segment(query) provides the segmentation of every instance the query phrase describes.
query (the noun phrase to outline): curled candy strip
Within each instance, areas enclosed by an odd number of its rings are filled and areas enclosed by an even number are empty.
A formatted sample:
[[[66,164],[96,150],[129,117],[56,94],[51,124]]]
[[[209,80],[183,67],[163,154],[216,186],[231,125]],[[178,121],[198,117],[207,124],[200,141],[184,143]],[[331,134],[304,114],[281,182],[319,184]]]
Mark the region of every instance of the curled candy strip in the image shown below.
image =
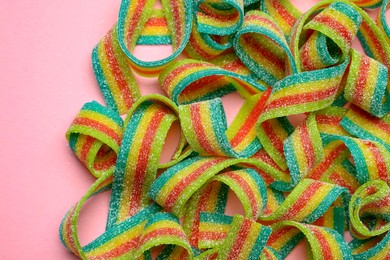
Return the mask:
[[[285,35],[289,35],[293,26],[298,18],[302,15],[300,11],[296,8],[287,0],[275,1],[277,0],[260,0],[260,10],[268,14],[275,19],[277,23],[283,31]]]
[[[150,16],[154,0],[143,1],[123,0],[121,4],[118,21],[118,37],[119,43],[123,51],[128,58],[131,66],[137,73],[146,76],[157,76],[165,66],[176,58],[182,51],[186,45],[190,37],[192,16],[192,5],[190,1],[162,1],[163,11],[167,21],[173,47],[174,51],[170,56],[164,59],[156,61],[144,61],[140,60],[133,55],[132,52],[139,37],[142,29]]]
[[[287,66],[291,71],[289,74],[296,72],[296,66],[284,35],[282,31],[268,14],[253,10],[247,13],[245,16],[244,24],[236,34],[235,36],[234,43],[235,50],[237,55],[247,67],[251,68],[254,73],[268,84],[273,85],[279,80],[285,77],[286,73],[285,72]],[[285,64],[285,55],[289,64]]]
[[[365,110],[378,117],[382,117],[390,111],[390,95],[387,89],[387,85],[388,69],[382,64],[364,55],[352,50],[351,55],[352,56],[348,76],[346,83],[344,96],[347,100]]]
[[[177,120],[176,111],[171,108],[175,106],[167,99],[162,97],[145,96],[147,98],[141,98],[132,108],[125,123],[126,127],[114,174],[113,192],[111,197],[109,215],[107,225],[112,226],[135,214],[144,207],[148,206],[151,202],[147,195],[150,186],[156,177],[158,166],[158,162],[161,152],[163,144],[160,140],[165,138],[171,125]]]
[[[353,259],[352,256],[351,250],[341,235],[332,229],[290,221],[282,221],[271,226],[272,228],[272,232],[267,242],[267,245],[279,252],[283,258],[288,255],[288,254],[292,249],[298,243],[305,237],[309,248],[308,253],[314,259]]]
[[[228,193],[228,187],[221,182],[208,182],[194,194],[189,201],[188,205],[183,221],[183,227],[189,239],[190,245],[193,247],[203,249],[199,245],[201,239],[200,228],[201,218],[202,214],[211,213],[223,214],[226,206]]]
[[[202,0],[200,1],[196,1],[196,19],[198,30],[201,33],[209,34],[214,35],[229,35],[235,32],[242,25],[244,13],[244,4],[243,0],[222,0],[216,1]]]
[[[167,20],[162,9],[154,9],[146,23],[137,42],[138,45],[165,45],[172,44]]]
[[[185,136],[190,145],[193,150],[203,156],[208,155],[234,157],[249,157],[259,150],[261,144],[257,138],[255,126],[264,106],[265,101],[269,96],[270,91],[266,91],[261,94],[255,95],[247,99],[243,106],[228,129],[222,103],[219,98],[201,102],[197,102],[186,105],[179,106],[179,114]]]
[[[158,257],[165,259],[193,259],[193,253],[178,219],[173,215],[165,212],[155,214],[149,218],[145,226],[139,242],[139,246],[136,253],[131,257],[142,259],[150,259],[149,250],[154,247],[159,246],[164,244],[167,245]]]
[[[240,0],[162,1],[162,9],[153,9],[154,0],[139,1],[123,0],[118,21],[93,50],[92,57],[94,71],[108,108],[91,101],[83,107],[67,132],[70,146],[82,163],[98,178],[79,202],[68,211],[60,227],[61,241],[81,259],[109,259],[128,258],[149,259],[161,248],[157,259],[283,259],[304,237],[308,243],[308,257],[316,259],[389,259],[388,248],[390,244],[389,225],[390,141],[389,134],[390,89],[388,69],[390,65],[389,29],[385,16],[389,6],[388,1],[371,0],[367,1],[323,0],[303,15],[287,0]],[[87,199],[112,187],[112,191],[106,231],[86,246],[81,246],[78,238],[77,219]],[[134,47],[141,44],[171,44],[174,52],[165,59],[155,61],[141,61],[133,55]],[[141,97],[132,71],[145,76],[158,77],[162,88],[170,99],[157,95]],[[159,160],[168,131],[176,122],[180,122],[181,136],[177,149],[169,162],[160,164]],[[245,102],[232,123],[228,125],[220,97],[237,90]],[[243,206],[245,216],[225,216],[229,189],[233,191]],[[376,25],[362,8],[375,8],[382,4]],[[354,239],[348,246],[341,236],[348,228]],[[356,35],[366,54],[357,52],[352,45]],[[174,62],[182,52],[197,61],[186,59]],[[118,116],[128,113],[125,122]]]
[[[218,253],[218,259],[258,259],[265,245],[265,242],[271,232],[271,229],[260,224],[254,221],[247,219],[240,215],[235,215],[233,218],[232,225],[223,243],[220,245]]]
[[[159,75],[159,81],[163,89],[172,100],[177,104],[182,104],[219,97],[236,90],[244,97],[249,97],[255,94],[261,93],[267,89],[266,87],[249,77],[226,70],[216,66],[210,63],[193,60],[182,60],[170,66]]]
[[[128,61],[121,48],[119,45],[117,29],[115,25],[97,45],[92,52],[92,64],[97,81],[104,98],[106,102],[107,106],[121,114],[125,114],[131,107],[135,101],[141,95],[136,82],[132,71],[128,65]]]
[[[310,114],[306,120],[296,128],[292,134],[285,140],[284,145],[284,152],[286,159],[287,164],[290,171],[291,178],[291,182],[292,188],[298,183],[300,179],[305,177],[314,167],[317,164],[323,159],[323,154],[322,143],[315,119],[314,114]]]
[[[351,106],[351,107],[345,115],[340,123],[347,131],[356,136],[363,139],[366,139],[378,142],[387,147],[388,150],[390,150],[390,115],[388,114],[381,118],[378,118],[370,114],[355,106]]]
[[[390,151],[385,148],[382,144],[372,141],[349,137],[343,136],[333,136],[329,135],[324,137],[324,142],[327,143],[333,141],[341,141],[347,146],[350,151],[355,163],[356,167],[356,177],[360,184],[363,184],[370,180],[375,180],[379,179],[389,183],[390,165]]]
[[[382,234],[390,230],[390,225],[389,221],[390,213],[390,188],[386,182],[379,180],[374,180],[366,183],[358,188],[354,195],[352,196],[349,207],[350,207],[351,230],[353,236],[360,239],[364,239]]]
[[[73,121],[66,134],[70,147],[83,164],[88,168],[95,177],[99,177],[107,172],[113,172],[116,160],[123,134],[123,121],[115,112],[103,106],[96,102],[89,102],[84,105],[81,110]]]
[[[261,216],[259,220],[267,222],[272,222],[276,221],[289,220],[306,223],[311,223],[315,221],[329,209],[335,201],[341,198],[341,202],[345,208],[349,200],[349,194],[346,189],[336,185],[310,179],[302,179],[275,211],[267,216]]]

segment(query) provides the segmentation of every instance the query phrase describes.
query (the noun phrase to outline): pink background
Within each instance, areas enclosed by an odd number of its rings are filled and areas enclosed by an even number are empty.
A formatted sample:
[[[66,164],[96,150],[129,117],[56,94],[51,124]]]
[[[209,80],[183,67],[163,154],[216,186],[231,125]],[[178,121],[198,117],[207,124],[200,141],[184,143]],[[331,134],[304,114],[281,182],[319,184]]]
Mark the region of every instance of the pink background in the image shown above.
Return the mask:
[[[0,101],[1,143],[0,220],[0,259],[77,259],[69,251],[62,246],[58,237],[58,227],[64,214],[86,191],[95,180],[72,154],[65,138],[65,133],[69,125],[83,104],[88,101],[95,100],[104,103],[93,74],[90,59],[92,49],[116,21],[120,1],[104,0],[64,1],[42,0],[38,1],[24,0],[12,1],[0,0]],[[80,239],[83,245],[89,242],[103,232],[110,193],[107,192],[98,196],[85,206],[79,221]],[[138,78],[143,93],[159,92],[155,79]],[[289,259],[303,259],[304,249],[301,245]],[[153,52],[137,50],[139,55],[152,60],[156,54],[156,48]],[[295,1],[300,3],[300,9],[305,10],[316,1]],[[225,101],[240,102],[235,95],[225,98]],[[230,106],[227,113],[231,120],[236,111]],[[233,198],[229,206],[231,212],[237,203]]]

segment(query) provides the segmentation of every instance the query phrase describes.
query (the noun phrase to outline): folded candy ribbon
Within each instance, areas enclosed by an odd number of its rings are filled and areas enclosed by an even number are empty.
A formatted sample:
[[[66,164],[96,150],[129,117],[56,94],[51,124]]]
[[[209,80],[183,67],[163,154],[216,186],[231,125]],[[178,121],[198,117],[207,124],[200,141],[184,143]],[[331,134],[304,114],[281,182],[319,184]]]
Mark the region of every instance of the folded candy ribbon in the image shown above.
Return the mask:
[[[387,259],[390,241],[389,228],[390,139],[389,134],[390,89],[388,69],[390,65],[389,28],[385,16],[389,1],[367,1],[323,0],[303,15],[287,0],[240,0],[162,1],[162,9],[153,9],[154,0],[139,1],[124,0],[121,5],[118,22],[92,51],[92,63],[95,74],[108,108],[94,102],[85,104],[69,128],[67,135],[71,149],[97,179],[80,201],[68,211],[60,227],[60,240],[75,254],[83,259],[151,259],[161,246],[157,259],[283,259],[304,237],[307,241],[309,257],[316,259]],[[78,217],[86,201],[95,195],[112,187],[106,232],[85,246],[80,245],[77,228]],[[155,61],[142,61],[133,55],[136,44],[171,44],[174,52],[165,59]],[[159,95],[141,96],[132,71],[144,76],[157,77],[168,98]],[[181,136],[177,149],[169,162],[159,163],[165,138],[175,122],[180,122]],[[221,97],[236,90],[245,101],[231,125],[227,124]],[[224,216],[229,189],[234,192],[243,206],[245,216]],[[378,27],[362,8],[379,8]],[[352,42],[356,35],[366,54],[362,54],[353,49]],[[354,239],[348,245],[341,236],[348,228]],[[193,59],[177,60],[181,53],[186,54]],[[291,118],[300,114],[299,124],[295,124]],[[120,118],[127,113],[125,122]]]

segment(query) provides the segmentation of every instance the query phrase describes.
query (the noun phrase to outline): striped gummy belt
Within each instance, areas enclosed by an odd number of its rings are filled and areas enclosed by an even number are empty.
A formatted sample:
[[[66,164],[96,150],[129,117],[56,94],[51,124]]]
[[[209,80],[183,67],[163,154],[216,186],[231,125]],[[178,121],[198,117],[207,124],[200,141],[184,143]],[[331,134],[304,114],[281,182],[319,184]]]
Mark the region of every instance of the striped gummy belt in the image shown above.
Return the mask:
[[[117,22],[92,51],[92,64],[106,107],[94,101],[83,106],[66,133],[70,148],[96,179],[82,198],[66,213],[59,230],[61,240],[66,247],[81,259],[283,259],[302,241],[306,241],[307,258],[314,259],[390,259],[390,86],[388,70],[390,66],[390,28],[386,19],[386,12],[390,6],[388,0],[321,1],[303,14],[287,0],[161,0],[161,8],[156,8],[153,0],[122,0]],[[99,193],[111,189],[111,195],[105,232],[89,243],[81,246],[78,233],[78,217],[87,200]],[[172,45],[172,54],[160,60],[144,61],[133,56],[136,45],[165,45]],[[228,125],[221,97],[236,91],[245,101],[233,121]],[[133,73],[149,77],[156,77],[165,95],[141,95]],[[159,163],[169,130],[175,124],[180,126],[180,135],[177,147],[169,162]],[[243,214],[225,215],[229,190],[236,195],[243,208]],[[367,9],[377,10],[378,16],[374,22],[368,14]],[[365,53],[353,49],[353,41],[359,41]],[[344,233],[349,231],[353,238],[349,243],[344,238]]]

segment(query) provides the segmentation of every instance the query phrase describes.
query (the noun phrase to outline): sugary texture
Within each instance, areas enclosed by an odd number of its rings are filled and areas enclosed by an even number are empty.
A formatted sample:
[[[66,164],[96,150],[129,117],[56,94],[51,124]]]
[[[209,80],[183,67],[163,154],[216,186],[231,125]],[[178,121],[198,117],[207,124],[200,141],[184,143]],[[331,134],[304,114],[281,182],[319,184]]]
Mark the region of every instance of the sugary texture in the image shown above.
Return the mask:
[[[322,161],[324,155],[321,138],[317,126],[314,114],[310,114],[305,121],[300,124],[288,138],[284,141],[284,152],[291,177],[291,189],[302,179],[306,177],[309,172],[313,169],[315,165]]]
[[[265,13],[254,10],[246,13],[243,25],[236,34],[234,40],[234,46],[237,55],[247,67],[251,68],[255,74],[269,85],[273,85],[286,76],[286,65],[290,68],[287,74],[296,73],[296,67],[291,53],[284,35],[282,31],[279,27],[269,15]]]
[[[101,105],[94,101],[85,104],[71,124],[66,134],[71,149],[80,160],[91,172],[95,177],[99,177],[107,172],[113,172],[123,135],[123,121],[120,116],[110,109]]]
[[[390,189],[387,183],[380,180],[374,180],[366,183],[359,187],[351,199],[349,206],[350,207],[349,211],[351,223],[351,232],[353,236],[359,239],[366,239],[370,237],[383,234],[390,230],[389,216],[390,200]]]
[[[172,44],[170,33],[168,27],[168,22],[166,18],[162,9],[154,9],[149,18],[145,24],[141,34],[137,40],[137,45],[167,45]]]
[[[171,214],[163,212],[164,213],[158,213],[149,218],[145,226],[139,241],[137,250],[135,254],[130,257],[141,259],[151,259],[148,255],[150,249],[162,245],[167,245],[158,257],[164,259],[193,259],[193,253],[186,236],[177,217]]]
[[[343,136],[324,135],[323,140],[326,143],[336,141],[342,141],[347,147],[350,151],[356,166],[356,177],[360,184],[363,184],[370,180],[377,180],[379,179],[389,183],[390,169],[390,152],[388,149],[378,142]]]
[[[255,126],[258,119],[264,107],[265,100],[269,98],[270,90],[263,93],[248,98],[229,127],[227,127],[226,119],[223,108],[222,101],[218,98],[205,101],[192,103],[188,105],[183,105],[179,106],[179,114],[184,133],[188,142],[193,150],[203,156],[210,155],[216,156],[239,157],[249,157],[258,151],[261,146],[260,142],[257,137]]]
[[[275,211],[268,215],[263,215],[258,219],[267,223],[285,220],[289,220],[306,223],[312,223],[325,213],[340,196],[345,208],[349,200],[349,194],[346,189],[337,185],[309,179],[303,179],[291,192]]]
[[[118,38],[117,27],[115,24],[113,27],[97,45],[92,52],[92,64],[97,81],[104,98],[106,102],[107,106],[121,114],[125,114],[140,96],[140,92],[132,71],[128,64],[127,58],[119,45]]]
[[[245,170],[240,170],[224,172],[214,177],[213,180],[222,182],[226,184],[229,188],[233,190],[243,205],[244,210],[247,218],[251,219],[256,220],[261,216],[267,204],[267,193],[264,181],[262,179],[253,169],[243,169]]]
[[[253,79],[221,68],[207,62],[188,59],[184,59],[175,63],[168,67],[160,74],[158,78],[162,88],[169,97],[177,104],[183,104],[220,97],[236,90],[245,98],[249,97],[267,90],[265,86],[257,82]]]
[[[198,237],[199,235],[198,247],[201,249],[215,248],[221,245],[225,240],[231,228],[231,225],[233,221],[233,217],[225,215],[219,214],[215,214],[204,212],[200,214],[199,232]]]
[[[345,88],[345,92],[344,96],[347,100],[365,110],[378,117],[382,117],[390,111],[390,95],[387,89],[388,69],[380,63],[362,54],[359,54],[357,51],[351,50],[351,62]]]
[[[130,64],[131,68],[139,74],[149,77],[153,77],[158,75],[164,67],[178,57],[185,47],[190,36],[192,19],[192,5],[190,1],[167,1],[162,1],[162,9],[165,15],[173,49],[173,53],[168,57],[157,61],[143,61],[136,58],[132,53],[137,41],[141,34],[144,27],[151,15],[153,8],[154,0],[139,1],[129,0],[124,0],[121,4],[118,20],[118,40],[120,45]]]
[[[249,219],[247,219],[240,215],[234,215],[232,222],[231,227],[219,249],[217,259],[238,259],[242,260],[247,259],[259,259],[262,251],[271,232],[271,229],[256,222]]]
[[[267,242],[267,245],[279,252],[283,258],[288,255],[288,254],[296,244],[298,244],[304,237],[308,243],[309,250],[306,252],[314,259],[354,259],[352,256],[351,250],[348,245],[344,240],[342,236],[332,229],[290,221],[282,221],[271,226],[273,231]]]
[[[390,259],[390,94],[390,30],[385,15],[390,6],[388,1],[369,1],[323,0],[302,15],[288,0],[161,0],[162,9],[155,9],[153,0],[123,0],[117,22],[92,51],[92,65],[107,107],[94,102],[86,103],[73,121],[66,135],[70,147],[81,161],[97,179],[82,198],[66,214],[60,226],[60,239],[67,248],[82,259],[165,259],[284,259],[301,240],[305,239],[308,259]],[[84,246],[80,244],[78,236],[78,217],[88,199],[111,188],[111,197],[106,230],[96,239]],[[141,61],[132,54],[137,44],[158,45],[171,43],[174,53],[161,60]],[[157,77],[166,96],[158,95],[141,96],[133,72],[150,77]],[[221,97],[236,90],[245,101],[233,121],[228,125]],[[169,131],[177,121],[180,126],[180,138],[175,152],[168,162],[158,163]],[[225,214],[229,191],[233,192],[242,205],[245,216]],[[380,7],[376,24],[362,8]],[[365,54],[353,49],[352,42],[356,36],[360,42]],[[348,230],[354,239],[348,244],[343,237]],[[124,123],[120,115],[127,114]],[[181,59],[186,55],[193,59]]]
[[[352,134],[360,138],[374,141],[378,142],[387,147],[388,150],[390,150],[390,115],[388,114],[381,118],[378,118],[362,110],[355,106],[351,106],[351,107],[343,118],[340,124],[345,129]]]
[[[128,115],[126,122],[126,127],[122,141],[121,149],[119,152],[114,174],[113,190],[110,203],[110,208],[108,216],[107,226],[111,227],[121,222],[135,214],[143,208],[148,206],[151,202],[147,195],[150,186],[156,177],[159,158],[162,150],[163,142],[171,125],[178,119],[174,111],[152,99],[140,99],[134,106]]]
[[[260,0],[260,10],[270,15],[277,23],[283,31],[286,36],[290,34],[292,28],[297,19],[302,15],[300,11],[289,2],[291,1],[285,0],[278,1],[276,0]]]
[[[201,33],[224,36],[229,35],[236,32],[241,26],[243,21],[244,11],[244,4],[243,0],[204,0],[195,2],[196,14],[196,20],[198,31]]]
[[[202,248],[200,240],[202,240],[201,227],[200,225],[202,221],[201,219],[203,214],[213,213],[214,214],[223,214],[226,206],[228,193],[228,187],[221,182],[213,181],[208,183],[207,183],[193,195],[188,203],[188,207],[186,211],[185,215],[183,219],[183,228],[187,235],[191,246],[196,248],[197,247]]]

